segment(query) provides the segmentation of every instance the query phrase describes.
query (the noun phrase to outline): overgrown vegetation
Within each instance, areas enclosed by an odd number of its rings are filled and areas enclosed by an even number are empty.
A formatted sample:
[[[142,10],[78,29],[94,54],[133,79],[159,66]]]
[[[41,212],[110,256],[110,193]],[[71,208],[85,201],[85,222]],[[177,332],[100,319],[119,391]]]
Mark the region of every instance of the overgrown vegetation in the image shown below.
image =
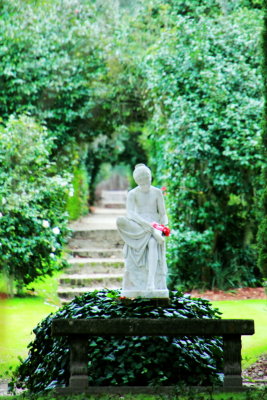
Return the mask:
[[[1,206],[0,219],[0,258],[1,272],[9,278],[8,282],[12,287],[15,280],[18,292],[22,291],[22,287],[30,283],[40,276],[50,275],[66,266],[66,262],[62,257],[62,249],[68,232],[67,221],[65,210],[69,184],[67,175],[65,178],[58,174],[55,166],[49,159],[53,146],[54,139],[45,128],[36,123],[32,118],[25,116],[17,118],[11,117],[5,126],[0,126],[0,202]],[[9,291],[13,292],[13,286]]]
[[[258,246],[259,250],[258,265],[264,277],[267,278],[267,215],[267,167],[265,162],[262,172],[263,184],[263,190],[261,194],[260,204],[261,206],[259,214],[260,214],[260,224],[258,232]],[[266,161],[267,153],[267,1],[264,1],[264,22],[262,39],[263,61],[263,83],[264,99],[265,101],[264,106],[263,119],[262,142],[262,155]]]
[[[89,385],[168,385],[177,384],[177,377],[179,377],[179,382],[194,385],[201,385],[220,384],[219,375],[221,371],[222,353],[221,340],[217,338],[194,338],[184,337],[180,339],[175,338],[157,337],[153,338],[149,337],[117,338],[108,339],[101,337],[90,338],[88,343],[89,375]],[[172,293],[170,305],[164,307],[151,305],[150,301],[145,299],[137,299],[130,304],[126,305],[119,301],[119,291],[104,290],[92,292],[80,297],[76,297],[72,302],[42,321],[34,330],[36,338],[29,346],[29,356],[18,368],[13,385],[29,389],[32,392],[38,392],[67,384],[69,376],[69,350],[66,338],[52,338],[50,332],[52,321],[58,318],[125,318],[130,317],[145,318],[219,318],[219,311],[212,308],[207,300],[199,299],[192,299],[179,293]],[[194,370],[193,376],[187,372]]]
[[[128,145],[128,141],[135,142],[135,130],[128,127],[131,121],[137,122],[143,118],[136,91],[140,80],[134,72],[135,64],[129,65],[134,56],[126,57],[126,53],[119,50],[120,44],[119,36],[122,34],[112,2],[103,8],[100,2],[77,1],[33,2],[27,4],[23,1],[2,1],[2,17],[0,21],[0,30],[2,38],[1,55],[2,78],[1,83],[0,114],[5,121],[12,114],[28,112],[48,127],[57,138],[54,157],[63,168],[72,169],[79,161],[88,169],[89,183],[93,184],[101,163],[106,160],[115,162],[123,147]],[[81,157],[77,157],[75,142],[79,144],[83,150],[86,143],[86,158],[82,150]],[[129,147],[138,159],[138,150],[144,154],[141,148],[135,150],[134,146]],[[120,32],[117,38],[113,35],[118,28]],[[124,159],[129,160],[125,154]]]
[[[168,191],[168,202],[173,232],[169,249],[169,266],[171,270],[171,284],[175,286],[180,284],[187,288],[198,287],[218,287],[225,288],[257,284],[260,275],[256,267],[256,244],[257,222],[255,196],[261,186],[259,176],[263,163],[260,140],[261,134],[261,112],[262,107],[260,37],[262,25],[262,12],[237,6],[225,13],[214,3],[208,13],[203,14],[202,6],[195,5],[196,14],[181,15],[179,7],[170,1],[163,9],[162,2],[158,2],[157,17],[164,28],[145,61],[153,112],[146,131],[148,148],[159,182],[163,172]]]

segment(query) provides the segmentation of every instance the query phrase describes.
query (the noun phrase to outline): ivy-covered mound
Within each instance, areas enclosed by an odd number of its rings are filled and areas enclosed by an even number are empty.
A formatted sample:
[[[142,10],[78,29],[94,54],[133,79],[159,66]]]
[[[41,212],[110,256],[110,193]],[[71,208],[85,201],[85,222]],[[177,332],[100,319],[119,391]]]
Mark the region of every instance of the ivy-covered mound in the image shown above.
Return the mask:
[[[178,383],[185,383],[191,385],[207,385],[219,383],[219,374],[222,368],[222,344],[219,338],[195,338],[183,337],[179,339],[163,337],[146,337],[109,338],[95,337],[89,339],[88,349],[89,365],[89,385],[173,385]],[[19,388],[28,388],[32,393],[54,388],[59,385],[64,386],[68,384],[69,349],[66,338],[52,338],[50,332],[52,321],[59,318],[130,318],[220,318],[218,310],[212,308],[210,303],[206,300],[195,298],[172,291],[170,304],[165,307],[152,305],[147,299],[137,299],[129,304],[125,304],[118,299],[120,291],[112,290],[103,290],[91,292],[76,298],[70,303],[40,322],[34,330],[36,337],[34,341],[30,343],[28,358],[18,367],[14,381],[15,386]]]

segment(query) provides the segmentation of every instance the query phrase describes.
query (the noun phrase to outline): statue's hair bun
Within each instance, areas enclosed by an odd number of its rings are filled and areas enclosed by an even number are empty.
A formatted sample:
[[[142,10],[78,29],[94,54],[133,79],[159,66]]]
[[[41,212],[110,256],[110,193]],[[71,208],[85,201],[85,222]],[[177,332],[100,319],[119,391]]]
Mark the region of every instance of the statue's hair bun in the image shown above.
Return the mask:
[[[151,175],[151,171],[145,164],[141,163],[136,165],[134,170],[133,173],[134,180],[136,180],[136,178],[137,178],[145,172],[145,173],[149,173],[150,177]]]
[[[135,169],[139,168],[140,167],[144,167],[148,168],[145,164],[141,163],[140,163],[136,165],[135,164]]]

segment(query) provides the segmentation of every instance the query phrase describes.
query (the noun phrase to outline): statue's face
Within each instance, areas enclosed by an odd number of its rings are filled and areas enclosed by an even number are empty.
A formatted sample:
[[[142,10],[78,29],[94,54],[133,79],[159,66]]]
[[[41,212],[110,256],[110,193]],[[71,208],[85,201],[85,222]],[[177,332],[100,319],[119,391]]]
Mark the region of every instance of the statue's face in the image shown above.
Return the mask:
[[[139,174],[135,177],[135,181],[139,186],[143,187],[150,186],[151,184],[151,174],[147,171],[144,170],[144,171],[137,173]]]

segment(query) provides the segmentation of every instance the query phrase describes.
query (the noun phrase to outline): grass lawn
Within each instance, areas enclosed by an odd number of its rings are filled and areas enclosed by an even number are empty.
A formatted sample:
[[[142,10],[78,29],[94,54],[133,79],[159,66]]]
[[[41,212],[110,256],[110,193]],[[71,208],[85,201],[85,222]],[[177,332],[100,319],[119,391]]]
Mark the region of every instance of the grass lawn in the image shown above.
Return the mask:
[[[44,299],[32,297],[34,298],[16,298],[4,300],[0,300],[0,375],[6,376],[9,369],[19,364],[18,357],[26,358],[27,354],[27,345],[34,337],[32,330],[40,321],[50,313],[56,311],[58,308],[52,305],[46,304]]]
[[[267,299],[265,300],[250,300],[216,301],[212,302],[213,306],[219,309],[223,313],[222,318],[245,319],[254,319],[255,323],[255,334],[251,336],[242,336],[242,358],[243,356],[242,368],[244,369],[255,362],[261,354],[267,353],[267,313]]]

